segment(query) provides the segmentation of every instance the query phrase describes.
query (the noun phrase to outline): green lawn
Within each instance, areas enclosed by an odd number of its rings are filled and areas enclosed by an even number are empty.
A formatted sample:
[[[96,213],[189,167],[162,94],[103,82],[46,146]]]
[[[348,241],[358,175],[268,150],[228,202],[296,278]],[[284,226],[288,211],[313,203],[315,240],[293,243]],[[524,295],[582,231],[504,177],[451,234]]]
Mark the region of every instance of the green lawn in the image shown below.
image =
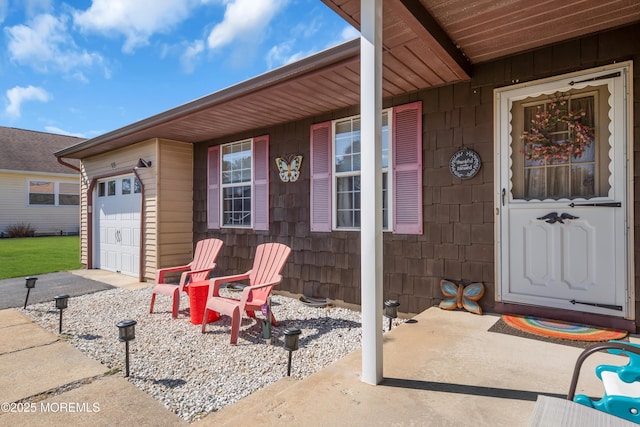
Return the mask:
[[[0,279],[10,278],[77,269],[81,268],[79,251],[80,247],[78,235],[59,237],[9,238],[0,239]]]

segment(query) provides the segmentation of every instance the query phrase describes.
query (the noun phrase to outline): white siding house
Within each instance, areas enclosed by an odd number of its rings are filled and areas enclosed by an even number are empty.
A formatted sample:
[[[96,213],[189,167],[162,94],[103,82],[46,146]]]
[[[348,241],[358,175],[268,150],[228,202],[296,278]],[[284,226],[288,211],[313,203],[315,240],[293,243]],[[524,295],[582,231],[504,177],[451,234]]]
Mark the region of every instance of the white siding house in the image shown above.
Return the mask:
[[[62,235],[77,234],[79,230],[80,173],[71,167],[59,163],[53,153],[58,150],[82,142],[80,138],[45,133],[4,127],[0,127],[0,197],[2,201],[0,209],[0,236],[7,237],[12,227],[24,225],[33,229],[36,235]],[[70,162],[70,166],[77,167],[80,162]]]

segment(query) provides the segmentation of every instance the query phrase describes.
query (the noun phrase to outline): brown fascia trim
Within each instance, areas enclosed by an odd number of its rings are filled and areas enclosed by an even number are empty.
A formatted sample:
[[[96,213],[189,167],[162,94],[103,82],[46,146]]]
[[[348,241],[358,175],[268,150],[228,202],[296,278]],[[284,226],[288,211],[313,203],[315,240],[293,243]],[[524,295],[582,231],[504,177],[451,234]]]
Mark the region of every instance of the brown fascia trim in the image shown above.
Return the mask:
[[[470,78],[472,74],[472,65],[470,61],[458,47],[438,22],[424,6],[419,0],[392,0],[399,5],[397,8],[399,16],[421,37],[425,38],[432,37],[461,70],[452,69],[460,78],[460,71],[466,74],[466,77]]]
[[[82,170],[78,167],[69,163],[65,162],[62,158],[58,157],[57,158],[58,163],[59,163],[72,169],[75,170],[80,173],[81,171]]]
[[[234,99],[243,97],[253,93],[317,71],[348,59],[354,59],[359,58],[360,50],[360,39],[356,38],[335,47],[323,51],[293,63],[281,67],[235,85],[150,117],[140,121],[56,152],[56,157],[68,157],[73,154],[103,143],[130,135],[222,103]]]
[[[432,38],[454,62],[461,70],[452,69],[455,74],[460,76],[460,70],[469,78],[472,74],[472,65],[470,61],[459,48],[437,21],[419,0],[387,0],[387,7],[392,7],[399,18],[415,32],[421,38],[428,37]],[[323,3],[355,28],[359,30],[361,26],[359,22],[353,16],[359,16],[360,9],[357,10],[358,14],[352,11],[346,12],[337,2],[328,0],[322,0]]]

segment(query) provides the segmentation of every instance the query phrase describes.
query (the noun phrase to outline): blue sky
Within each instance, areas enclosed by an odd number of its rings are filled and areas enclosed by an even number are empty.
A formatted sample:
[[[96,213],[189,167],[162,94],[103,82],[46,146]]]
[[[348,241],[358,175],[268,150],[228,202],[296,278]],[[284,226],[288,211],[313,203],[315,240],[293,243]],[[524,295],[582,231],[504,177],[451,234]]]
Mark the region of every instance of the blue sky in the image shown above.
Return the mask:
[[[359,33],[318,0],[0,0],[1,49],[0,70],[0,126],[11,127],[91,138],[183,104],[356,37]]]

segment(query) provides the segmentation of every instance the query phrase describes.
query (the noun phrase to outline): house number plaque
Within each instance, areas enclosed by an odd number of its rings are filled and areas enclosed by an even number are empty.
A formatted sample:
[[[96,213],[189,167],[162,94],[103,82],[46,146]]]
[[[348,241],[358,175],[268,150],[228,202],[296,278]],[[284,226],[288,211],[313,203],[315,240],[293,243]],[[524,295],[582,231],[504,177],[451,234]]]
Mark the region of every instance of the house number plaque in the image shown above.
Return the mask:
[[[450,160],[449,165],[451,173],[456,177],[462,179],[468,179],[474,177],[481,167],[481,160],[479,154],[474,150],[466,148],[461,148],[453,154]]]

